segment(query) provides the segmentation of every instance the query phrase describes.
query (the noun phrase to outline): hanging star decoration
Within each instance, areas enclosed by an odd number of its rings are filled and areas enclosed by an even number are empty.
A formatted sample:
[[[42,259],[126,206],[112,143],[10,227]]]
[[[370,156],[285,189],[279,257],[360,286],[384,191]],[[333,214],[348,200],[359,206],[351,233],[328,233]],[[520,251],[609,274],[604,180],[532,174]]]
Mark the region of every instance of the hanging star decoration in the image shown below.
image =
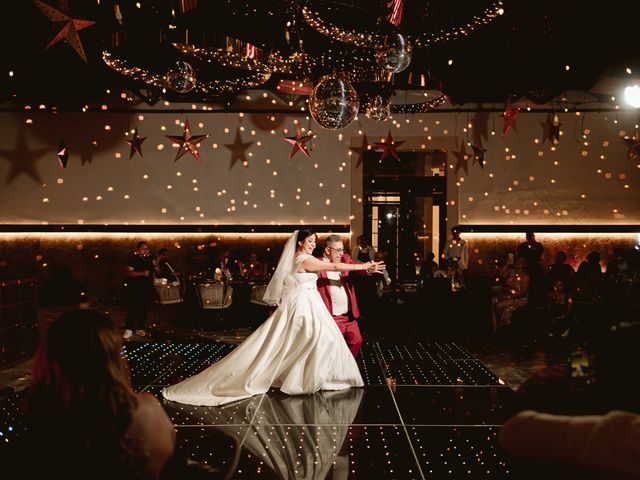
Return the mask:
[[[63,139],[61,139],[59,147],[57,151],[57,156],[60,168],[61,168],[61,170],[67,169],[66,168],[68,162],[69,156],[68,150],[65,144]]]
[[[542,135],[541,144],[544,144],[548,139],[552,144],[551,133],[551,129],[550,127],[553,121],[553,117],[551,113],[548,113],[544,122],[539,122],[542,129]]]
[[[368,140],[366,135],[363,135],[362,140],[360,147],[349,147],[349,150],[354,154],[358,155],[357,163],[356,164],[356,168],[362,164],[364,159],[364,154],[368,149]]]
[[[89,20],[77,19],[39,0],[33,0],[33,2],[52,23],[56,31],[54,37],[45,48],[45,50],[63,40],[69,44],[81,58],[87,64],[87,58],[82,45],[78,32],[97,23]]]
[[[550,141],[554,144],[558,144],[560,136],[560,125],[559,120],[557,115],[554,111],[549,127],[549,137]]]
[[[5,184],[9,184],[21,174],[25,174],[37,184],[42,186],[43,182],[35,166],[36,161],[44,155],[50,152],[50,148],[38,148],[30,149],[25,137],[23,129],[20,129],[15,141],[14,148],[5,150],[0,150],[0,157],[5,158],[10,164],[10,169],[5,180]]]
[[[137,153],[143,158],[142,148],[142,144],[146,139],[146,137],[139,137],[138,132],[138,128],[136,127],[133,134],[133,139],[125,141],[130,145],[130,153],[129,160]]]
[[[458,172],[461,167],[468,176],[468,160],[469,156],[466,150],[466,146],[464,140],[461,140],[460,151],[454,151],[453,154],[457,159],[455,167],[455,173],[459,173]]]
[[[385,142],[376,142],[373,144],[375,149],[382,149],[382,154],[379,160],[380,164],[386,157],[390,156],[394,157],[397,161],[401,161],[397,151],[397,148],[402,145],[406,141],[394,142],[390,131],[389,129],[388,133],[387,138]]]
[[[490,116],[489,112],[481,111],[477,111],[472,119],[473,129],[473,142],[478,145],[482,143],[483,140],[487,141],[489,137],[489,120]],[[479,110],[483,108],[483,106],[481,103],[477,105]]]
[[[630,138],[624,138],[622,139],[628,149],[626,156],[626,160],[631,160],[633,159],[640,160],[640,137],[636,136]]]
[[[503,128],[503,135],[504,137],[510,128],[517,132],[516,123],[517,117],[520,111],[520,107],[512,108],[511,102],[508,100],[504,113],[499,116],[504,117]]]
[[[240,132],[240,128],[238,126],[233,144],[225,144],[225,147],[231,151],[231,162],[229,168],[230,171],[234,166],[237,161],[239,161],[246,167],[249,165],[246,159],[246,155],[245,151],[254,143],[253,141],[247,142],[242,142],[242,140]]]
[[[306,145],[315,135],[311,134],[303,136],[299,125],[296,129],[296,137],[284,137],[283,140],[289,143],[293,146],[289,156],[289,161],[299,150],[310,159],[310,155],[307,149]]]
[[[482,145],[471,145],[471,147],[473,151],[473,156],[474,164],[475,166],[476,162],[480,165],[481,169],[485,168],[484,167],[485,162],[484,157],[486,151],[487,150],[482,147]]]
[[[179,136],[166,135],[164,136],[179,146],[174,162],[177,162],[181,157],[187,153],[193,156],[196,160],[201,161],[201,158],[197,149],[198,144],[209,136],[208,134],[194,136],[191,131],[188,119],[185,122],[183,134]]]

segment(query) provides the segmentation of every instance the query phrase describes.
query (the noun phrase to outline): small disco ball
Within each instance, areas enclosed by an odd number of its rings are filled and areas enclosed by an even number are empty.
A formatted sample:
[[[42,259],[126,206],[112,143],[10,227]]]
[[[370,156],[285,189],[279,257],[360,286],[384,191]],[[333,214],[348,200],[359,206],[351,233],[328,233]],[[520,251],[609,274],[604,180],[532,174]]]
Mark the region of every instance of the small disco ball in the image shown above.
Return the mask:
[[[375,95],[367,101],[365,113],[367,117],[373,120],[381,122],[386,120],[390,114],[390,98],[385,98],[380,95]]]
[[[180,60],[170,67],[167,70],[165,74],[165,80],[169,88],[179,93],[186,93],[194,89],[196,85],[196,76],[193,67],[187,62]]]
[[[324,128],[334,130],[345,128],[353,121],[357,114],[360,106],[357,92],[348,81],[336,78],[326,76],[321,78],[312,91],[309,98],[309,107],[312,117],[318,124]]]
[[[399,32],[387,36],[384,44],[376,48],[375,58],[377,63],[386,70],[396,73],[403,71],[409,66],[412,56],[412,46],[405,35]]]

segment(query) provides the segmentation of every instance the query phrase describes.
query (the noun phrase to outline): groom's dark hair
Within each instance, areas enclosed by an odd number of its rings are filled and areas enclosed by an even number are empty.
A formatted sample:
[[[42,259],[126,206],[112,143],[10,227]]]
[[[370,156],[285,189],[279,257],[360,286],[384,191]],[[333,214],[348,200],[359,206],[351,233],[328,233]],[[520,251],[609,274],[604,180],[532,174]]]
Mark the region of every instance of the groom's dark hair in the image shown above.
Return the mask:
[[[298,233],[297,238],[297,242],[303,242],[306,238],[311,236],[314,235],[318,235],[313,230],[309,229],[304,229],[306,230],[300,230]]]

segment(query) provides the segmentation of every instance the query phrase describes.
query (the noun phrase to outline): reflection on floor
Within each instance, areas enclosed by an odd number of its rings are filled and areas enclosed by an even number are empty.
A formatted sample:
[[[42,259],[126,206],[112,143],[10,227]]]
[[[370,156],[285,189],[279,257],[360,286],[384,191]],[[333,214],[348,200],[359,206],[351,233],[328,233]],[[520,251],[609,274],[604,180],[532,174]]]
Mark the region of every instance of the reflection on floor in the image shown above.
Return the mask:
[[[366,387],[334,392],[321,392],[314,395],[290,397],[275,391],[222,407],[196,407],[162,401],[177,428],[178,449],[195,460],[223,468],[231,464],[234,453],[240,449],[240,458],[234,478],[317,479],[396,478],[400,479],[449,478],[514,478],[509,462],[497,444],[498,427],[514,412],[513,390],[456,342],[389,342],[365,342],[358,360]],[[233,344],[128,342],[122,351],[128,360],[136,390],[150,392],[159,397],[163,387],[195,373],[218,361],[234,348]],[[19,412],[24,392],[0,400],[0,442],[9,442],[24,431]]]

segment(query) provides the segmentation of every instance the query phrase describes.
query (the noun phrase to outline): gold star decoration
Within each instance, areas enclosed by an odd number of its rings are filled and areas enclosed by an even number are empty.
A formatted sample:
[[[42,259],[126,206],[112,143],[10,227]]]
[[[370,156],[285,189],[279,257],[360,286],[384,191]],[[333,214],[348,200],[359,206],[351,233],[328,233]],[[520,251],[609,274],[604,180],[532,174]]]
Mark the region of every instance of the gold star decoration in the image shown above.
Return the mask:
[[[59,165],[62,171],[66,168],[68,162],[69,156],[68,150],[65,144],[63,139],[61,139],[59,147],[57,151],[57,156]]]
[[[242,142],[242,140],[240,132],[240,128],[238,126],[233,144],[225,144],[225,147],[231,151],[231,162],[229,168],[230,171],[234,166],[237,161],[240,161],[246,168],[248,165],[245,152],[254,142],[253,141],[247,142]]]
[[[466,150],[466,146],[464,141],[462,139],[459,151],[454,151],[453,153],[457,160],[455,167],[455,173],[459,173],[458,172],[461,167],[468,176],[468,160],[469,156]]]
[[[487,150],[482,147],[482,145],[476,146],[478,145],[471,145],[471,147],[473,151],[473,155],[474,164],[475,166],[476,161],[480,166],[482,170],[484,167],[485,162],[484,157],[486,151]]]
[[[314,136],[313,134],[302,136],[302,133],[300,127],[296,127],[296,137],[284,137],[283,140],[289,143],[293,146],[289,156],[289,161],[299,150],[310,159],[310,155],[307,149],[306,145]]]
[[[633,159],[640,160],[640,137],[636,136],[631,138],[624,138],[622,139],[628,149],[626,156],[626,160],[631,160]]]
[[[165,135],[165,137],[171,140],[171,141],[179,146],[174,162],[176,162],[184,155],[188,153],[201,162],[201,158],[197,149],[198,144],[209,136],[208,134],[193,136],[187,119],[185,122],[183,134],[180,136]]]
[[[52,23],[54,27],[57,31],[51,41],[45,48],[45,50],[63,40],[67,42],[72,47],[85,63],[87,63],[87,58],[82,45],[78,32],[97,23],[89,20],[77,19],[55,8],[50,5],[39,0],[33,0],[33,2]]]
[[[362,164],[364,159],[364,154],[368,149],[368,140],[366,135],[363,135],[362,140],[360,147],[349,147],[349,150],[354,154],[358,155],[357,163],[356,164],[356,168]]]
[[[517,117],[520,111],[520,107],[512,108],[511,102],[508,100],[504,113],[500,115],[504,119],[503,126],[503,135],[504,137],[510,128],[517,132],[516,123]]]
[[[20,129],[17,135],[14,148],[5,150],[0,150],[0,156],[5,159],[10,163],[10,169],[5,180],[5,184],[9,184],[21,174],[26,175],[39,185],[42,185],[43,182],[35,166],[36,161],[44,155],[50,152],[50,148],[38,148],[30,149],[28,143],[26,142],[23,129]]]
[[[374,148],[383,150],[382,154],[379,160],[379,164],[387,157],[391,155],[398,161],[401,161],[397,151],[397,148],[402,145],[406,141],[394,142],[390,131],[389,129],[387,137],[386,142],[377,142],[373,144]]]
[[[125,141],[130,145],[130,153],[129,160],[137,153],[143,158],[142,148],[142,144],[146,139],[146,137],[139,137],[138,132],[138,128],[136,127],[133,134],[133,139]]]

